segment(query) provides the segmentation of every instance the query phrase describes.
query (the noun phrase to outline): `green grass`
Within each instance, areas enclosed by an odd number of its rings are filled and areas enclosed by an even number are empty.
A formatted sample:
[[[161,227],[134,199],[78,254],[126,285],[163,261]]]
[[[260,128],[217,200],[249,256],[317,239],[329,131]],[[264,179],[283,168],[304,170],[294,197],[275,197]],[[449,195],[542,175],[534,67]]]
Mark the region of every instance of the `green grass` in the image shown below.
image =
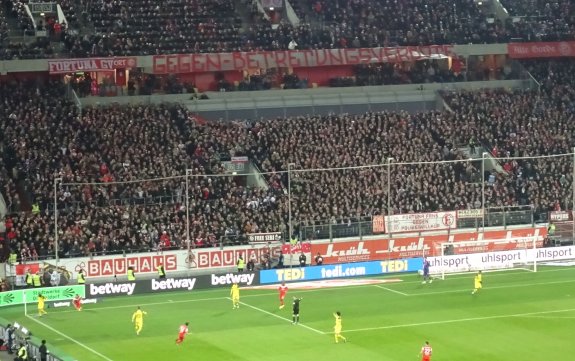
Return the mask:
[[[342,287],[317,290],[290,290],[288,296],[304,296],[301,306],[301,326],[291,326],[291,306],[278,311],[277,292],[266,290],[243,290],[241,309],[232,311],[227,289],[105,299],[101,304],[86,306],[82,313],[65,309],[49,309],[49,314],[41,319],[24,317],[22,307],[2,309],[2,317],[25,325],[37,335],[82,361],[179,360],[233,361],[252,360],[291,361],[295,360],[400,361],[419,360],[418,353],[424,341],[429,340],[434,350],[434,361],[506,361],[513,360],[540,361],[570,360],[575,354],[574,329],[575,321],[575,268],[543,268],[537,273],[514,271],[484,274],[484,290],[478,295],[471,296],[472,275],[453,276],[423,286],[416,275],[401,276],[402,282],[379,285]],[[335,344],[331,332],[333,325],[332,313],[337,310],[342,311],[344,335],[350,340],[345,344]],[[148,312],[141,335],[136,337],[131,322],[131,314],[138,305]],[[190,320],[191,332],[182,347],[174,346],[178,325]]]

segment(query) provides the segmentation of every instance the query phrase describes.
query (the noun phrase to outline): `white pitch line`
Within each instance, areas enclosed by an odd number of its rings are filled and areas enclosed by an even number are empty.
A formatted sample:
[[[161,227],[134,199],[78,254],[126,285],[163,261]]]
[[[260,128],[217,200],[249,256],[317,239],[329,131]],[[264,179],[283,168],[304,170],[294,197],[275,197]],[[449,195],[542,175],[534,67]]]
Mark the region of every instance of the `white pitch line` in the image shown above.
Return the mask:
[[[549,319],[575,319],[575,316],[551,316],[539,315],[541,316],[535,315],[526,315],[522,316],[517,316],[515,317],[522,318],[530,318]]]
[[[374,287],[380,288],[388,291],[394,293],[404,296],[409,296],[411,295],[400,291],[399,291],[386,287],[379,285],[374,285]]]
[[[128,305],[124,305],[99,307],[93,308],[96,310],[131,308],[138,306],[168,305],[165,301],[160,302],[148,303],[139,303]],[[332,291],[339,288],[347,290],[350,289],[374,286],[372,283],[367,285],[362,285],[339,287],[330,287],[305,290],[298,290],[298,293],[302,293],[328,291]],[[210,298],[205,298],[181,300],[172,301],[172,303],[184,303],[221,300],[228,299],[225,297],[212,297]],[[456,290],[435,292],[419,293],[410,293],[405,295],[413,296],[431,294],[451,293],[464,292],[468,291],[466,288],[461,290]],[[500,286],[489,287],[489,289],[521,287],[525,287],[533,285],[548,284],[552,284],[555,282],[544,282],[546,283],[528,284],[523,284],[504,286],[498,287]],[[264,297],[273,295],[277,295],[277,292],[268,292],[256,294],[244,295],[241,297]],[[570,269],[551,269],[539,271],[538,273],[555,272],[565,271]],[[407,281],[401,282],[402,285],[419,283],[422,281]],[[508,273],[494,274],[489,276],[489,278],[496,276],[510,276],[509,272]],[[446,280],[455,280],[463,277],[451,277]],[[74,310],[57,312],[59,313],[78,312]],[[575,281],[560,281],[556,283],[566,283],[575,282]],[[106,298],[106,300],[112,300],[112,298]],[[154,296],[153,294],[145,296]],[[211,290],[206,292],[212,292]]]
[[[565,281],[539,282],[537,283],[522,283],[506,285],[487,287],[483,290],[498,289],[519,288],[524,287],[538,286],[558,284],[575,283],[575,280],[567,280]],[[423,292],[419,292],[407,294],[409,296],[413,296],[432,295],[436,294],[459,293],[471,291],[471,287],[466,289],[451,290],[441,291]]]
[[[70,341],[71,341],[85,349],[107,361],[114,361],[99,352],[84,344],[63,333],[43,322],[29,315],[25,316],[30,319],[57,334],[61,336]]]
[[[270,312],[255,306],[253,306],[243,302],[239,302],[240,304],[258,311],[274,317],[288,322],[292,323],[292,319],[291,321],[290,319]],[[298,325],[314,332],[323,335],[327,334],[326,333],[306,325],[299,323],[298,324]]]
[[[175,301],[171,300],[162,302],[146,303],[139,303],[128,305],[124,305],[101,307],[96,307],[92,309],[84,309],[87,310],[96,310],[96,311],[108,309],[132,308],[139,306],[143,306],[166,305],[170,305],[174,303],[186,303],[206,301],[224,300],[228,299],[225,297],[214,297],[210,298],[204,298],[183,300],[179,300]],[[58,311],[58,313],[69,313],[73,312],[77,313],[77,310],[69,310],[67,311]],[[110,300],[110,298],[106,298],[106,300]]]
[[[464,322],[477,321],[506,318],[521,317],[536,315],[552,314],[553,313],[570,312],[575,311],[575,308],[568,309],[547,311],[533,312],[513,314],[497,315],[481,317],[466,318],[449,320],[435,321],[416,323],[394,325],[375,327],[356,329],[346,330],[342,333],[359,332],[392,329],[398,328],[419,327],[417,326],[435,325]]]

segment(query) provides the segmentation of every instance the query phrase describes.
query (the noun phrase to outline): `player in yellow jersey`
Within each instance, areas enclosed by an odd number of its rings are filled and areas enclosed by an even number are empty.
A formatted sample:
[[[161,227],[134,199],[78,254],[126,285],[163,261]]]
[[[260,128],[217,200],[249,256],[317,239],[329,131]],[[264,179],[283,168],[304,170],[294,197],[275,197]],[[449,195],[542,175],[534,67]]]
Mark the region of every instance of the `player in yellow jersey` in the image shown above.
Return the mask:
[[[472,293],[473,294],[477,293],[482,287],[482,272],[481,270],[475,275],[474,280],[474,289]]]
[[[38,300],[38,305],[37,303],[38,311],[38,315],[41,316],[47,314],[47,313],[45,310],[45,302],[46,298],[41,294],[39,294],[37,298]]]
[[[239,287],[237,283],[234,283],[231,288],[230,292],[230,296],[232,300],[233,308],[234,309],[239,309],[240,299],[240,291]]]
[[[340,339],[345,343],[348,340],[343,336],[341,335],[342,327],[342,323],[341,314],[338,310],[337,312],[333,314],[335,318],[334,333],[335,343],[338,343]]]
[[[148,314],[147,313],[147,312],[140,310],[142,309],[138,306],[137,310],[134,313],[132,317],[132,322],[134,323],[136,334],[139,335],[143,327],[143,316]]]

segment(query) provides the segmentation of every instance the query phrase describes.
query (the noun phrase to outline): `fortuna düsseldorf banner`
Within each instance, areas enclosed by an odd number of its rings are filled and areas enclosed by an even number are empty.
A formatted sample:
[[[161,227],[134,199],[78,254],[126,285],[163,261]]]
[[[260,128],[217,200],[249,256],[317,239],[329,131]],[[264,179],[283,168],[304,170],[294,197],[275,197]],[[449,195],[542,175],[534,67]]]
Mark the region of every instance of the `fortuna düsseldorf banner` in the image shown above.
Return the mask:
[[[137,57],[113,57],[109,58],[96,58],[74,59],[68,59],[48,60],[49,74],[60,74],[71,73],[81,71],[91,72],[100,71],[109,71],[117,69],[124,69],[137,67]]]
[[[324,264],[329,264],[381,260],[440,255],[440,250],[436,248],[443,242],[467,242],[476,240],[505,239],[538,236],[538,247],[542,245],[542,241],[547,234],[546,227],[526,228],[510,230],[485,231],[485,233],[470,231],[472,232],[453,233],[449,235],[437,235],[383,239],[364,241],[358,241],[323,243],[312,243],[312,254],[320,253],[323,257]],[[474,247],[475,252],[497,251],[493,247],[486,243]],[[501,250],[505,250],[506,244],[500,244]]]
[[[416,46],[373,48],[323,49],[272,51],[240,52],[230,53],[208,53],[161,55],[153,56],[153,74],[160,74],[206,72],[241,70],[249,68],[263,68],[267,69],[281,67],[313,67],[347,65],[355,65],[365,63],[390,63],[403,62],[455,55],[451,45],[433,45],[429,46]]]
[[[453,229],[457,227],[457,211],[450,211],[448,212],[420,213],[413,213],[385,216],[385,229],[386,233],[416,232],[423,231],[429,231]]]
[[[510,58],[520,59],[523,58],[538,58],[561,57],[575,57],[575,41],[570,41],[566,42],[543,42],[521,43],[508,43],[508,54]]]

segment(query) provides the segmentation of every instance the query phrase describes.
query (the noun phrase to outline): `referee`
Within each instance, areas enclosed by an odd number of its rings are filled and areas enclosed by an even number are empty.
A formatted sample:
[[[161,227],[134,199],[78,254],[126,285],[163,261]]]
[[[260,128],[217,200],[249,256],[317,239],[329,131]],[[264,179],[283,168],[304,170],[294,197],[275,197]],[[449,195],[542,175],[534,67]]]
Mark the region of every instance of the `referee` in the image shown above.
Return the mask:
[[[292,320],[292,324],[295,325],[299,323],[300,302],[303,298],[299,298],[295,297],[294,296],[292,305],[293,311]]]

